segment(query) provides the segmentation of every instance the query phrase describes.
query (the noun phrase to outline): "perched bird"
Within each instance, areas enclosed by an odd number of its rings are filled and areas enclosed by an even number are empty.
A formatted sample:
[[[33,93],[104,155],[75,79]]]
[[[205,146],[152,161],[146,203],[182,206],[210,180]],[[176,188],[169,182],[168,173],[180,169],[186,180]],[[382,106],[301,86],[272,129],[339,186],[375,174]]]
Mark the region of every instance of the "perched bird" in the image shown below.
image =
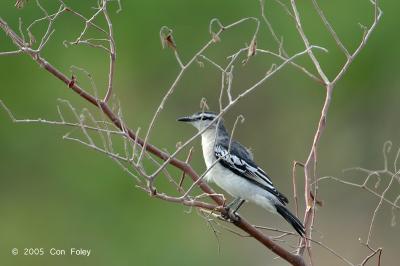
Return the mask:
[[[178,121],[190,123],[200,131],[202,131],[202,147],[205,163],[207,167],[207,172],[204,177],[207,182],[213,182],[236,199],[226,207],[229,208],[229,217],[235,217],[239,219],[236,212],[245,201],[252,202],[271,212],[280,214],[302,237],[304,234],[304,227],[297,217],[290,212],[285,206],[288,202],[288,199],[274,187],[269,176],[253,161],[253,156],[250,151],[238,142],[232,139],[223,124],[222,119],[216,119],[217,114],[210,112],[199,112],[192,115],[179,118]]]

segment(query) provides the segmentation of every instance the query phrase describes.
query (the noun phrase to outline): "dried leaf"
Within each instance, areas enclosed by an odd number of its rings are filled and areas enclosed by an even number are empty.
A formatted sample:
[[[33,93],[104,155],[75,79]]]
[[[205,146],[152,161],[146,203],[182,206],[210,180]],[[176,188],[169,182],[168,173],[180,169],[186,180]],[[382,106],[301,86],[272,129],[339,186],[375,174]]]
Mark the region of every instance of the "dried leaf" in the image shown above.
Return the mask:
[[[173,31],[169,28],[167,26],[163,26],[160,31],[160,37],[163,50],[165,47],[169,47],[175,51],[177,47],[176,46],[172,33]]]
[[[210,22],[209,27],[209,31],[212,37],[213,42],[216,43],[221,41],[221,40],[218,34],[219,33],[225,29],[221,22],[217,18],[213,18]],[[218,28],[216,30],[214,26],[215,25],[217,25]],[[218,33],[216,33],[217,31]]]
[[[253,38],[248,48],[248,51],[247,56],[250,57],[255,55],[256,53],[257,46],[257,42],[255,38]]]
[[[15,7],[19,8],[19,9],[24,7],[28,0],[17,0],[15,4]]]
[[[174,50],[176,50],[176,45],[174,41],[173,36],[170,34],[166,36],[165,41],[168,46]]]
[[[217,34],[213,32],[212,33],[212,39],[214,43],[220,42],[221,40],[218,34]]]
[[[176,45],[174,41],[173,37],[171,33],[167,34],[166,36],[162,35],[161,38],[162,46],[163,48],[168,47],[169,47],[174,50],[176,50]]]

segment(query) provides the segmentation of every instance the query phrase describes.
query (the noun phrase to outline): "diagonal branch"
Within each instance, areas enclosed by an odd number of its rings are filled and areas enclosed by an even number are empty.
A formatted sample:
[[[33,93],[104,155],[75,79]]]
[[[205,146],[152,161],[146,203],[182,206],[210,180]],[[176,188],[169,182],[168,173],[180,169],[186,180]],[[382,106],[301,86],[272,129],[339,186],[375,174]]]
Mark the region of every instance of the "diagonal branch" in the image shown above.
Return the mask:
[[[168,154],[147,142],[146,144],[142,139],[138,138],[134,132],[126,127],[124,123],[112,110],[106,102],[98,99],[85,91],[72,79],[70,79],[55,67],[44,59],[39,53],[27,47],[23,41],[7,24],[1,17],[0,20],[0,27],[9,37],[17,47],[28,55],[40,66],[61,81],[84,99],[100,109],[110,120],[116,127],[123,131],[127,132],[128,136],[139,145],[145,148],[149,152],[163,160],[169,159],[169,163],[179,169],[187,173],[196,183],[200,176],[194,171],[192,167],[188,164],[175,158],[171,158]],[[264,234],[249,223],[243,218],[233,224],[246,232],[276,254],[291,264],[298,266],[306,266],[304,259],[300,256],[292,253],[273,241],[274,240]],[[199,186],[204,192],[208,194],[217,205],[222,206],[224,203],[221,198],[217,196],[215,192],[205,183],[200,180]]]
[[[322,20],[325,26],[331,35],[334,39],[337,45],[342,51],[345,55],[347,59],[348,58],[350,57],[350,53],[341,40],[338,36],[333,27],[329,22],[325,15],[323,11],[320,7],[317,1],[318,0],[312,0],[312,2],[318,14]]]
[[[302,26],[300,17],[295,0],[291,0],[291,4],[295,18],[296,23],[296,27],[304,43],[306,48],[309,49],[310,45],[308,38],[305,33]],[[309,56],[313,63],[318,73],[325,84],[329,84],[329,80],[322,68],[318,60],[314,54],[313,50],[308,50],[308,52]]]

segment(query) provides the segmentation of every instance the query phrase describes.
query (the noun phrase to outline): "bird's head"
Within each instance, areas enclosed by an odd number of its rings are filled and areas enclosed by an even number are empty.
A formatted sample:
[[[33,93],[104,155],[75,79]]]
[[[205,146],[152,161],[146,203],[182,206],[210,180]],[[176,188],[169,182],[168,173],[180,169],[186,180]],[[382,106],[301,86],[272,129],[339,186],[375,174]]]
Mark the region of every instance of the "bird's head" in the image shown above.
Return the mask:
[[[177,121],[189,123],[195,127],[200,131],[208,127],[208,129],[215,129],[217,125],[219,119],[215,120],[217,116],[217,114],[212,112],[198,112],[194,114],[189,116],[182,117],[177,119]]]

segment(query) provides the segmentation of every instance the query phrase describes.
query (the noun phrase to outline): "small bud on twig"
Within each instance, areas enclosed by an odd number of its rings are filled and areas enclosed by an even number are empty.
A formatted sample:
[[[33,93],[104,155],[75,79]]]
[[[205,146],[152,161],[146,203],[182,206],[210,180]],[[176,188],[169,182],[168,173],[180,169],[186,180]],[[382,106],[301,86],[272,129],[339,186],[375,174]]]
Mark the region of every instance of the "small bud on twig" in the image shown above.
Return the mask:
[[[274,63],[273,63],[270,68],[266,73],[266,76],[270,75],[271,73],[277,69],[277,65]]]
[[[179,149],[181,146],[182,148],[182,142],[180,141],[179,140],[176,144],[176,148]]]
[[[209,110],[209,106],[207,104],[207,99],[203,97],[200,102],[200,109],[204,111],[205,110]]]
[[[75,85],[76,81],[76,79],[75,75],[72,75],[70,82],[68,83],[68,87],[71,88]]]
[[[32,31],[28,31],[29,41],[29,45],[32,46],[36,41],[36,40],[34,36],[31,32]]]

